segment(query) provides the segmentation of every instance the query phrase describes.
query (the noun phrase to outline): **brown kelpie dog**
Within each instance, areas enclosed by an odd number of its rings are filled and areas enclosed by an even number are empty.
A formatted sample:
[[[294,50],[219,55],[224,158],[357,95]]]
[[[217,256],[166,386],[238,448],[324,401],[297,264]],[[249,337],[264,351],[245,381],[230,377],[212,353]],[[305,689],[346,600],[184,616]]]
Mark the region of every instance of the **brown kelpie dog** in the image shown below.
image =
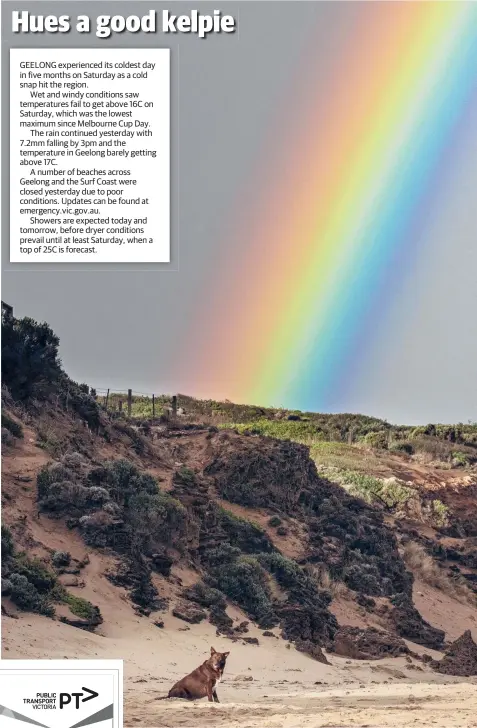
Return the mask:
[[[195,700],[208,697],[209,702],[219,702],[216,690],[216,684],[220,682],[224,671],[225,665],[229,652],[221,653],[217,652],[211,646],[211,655],[205,662],[192,672],[175,684],[170,690],[167,696],[156,698],[159,700],[170,698],[180,698],[188,700]]]

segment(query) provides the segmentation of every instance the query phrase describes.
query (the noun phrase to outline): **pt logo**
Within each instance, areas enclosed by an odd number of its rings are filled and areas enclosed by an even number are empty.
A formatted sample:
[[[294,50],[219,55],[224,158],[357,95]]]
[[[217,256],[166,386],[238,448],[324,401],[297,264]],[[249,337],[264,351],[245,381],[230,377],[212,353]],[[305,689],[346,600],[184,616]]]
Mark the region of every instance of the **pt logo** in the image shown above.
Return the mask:
[[[74,705],[77,710],[80,706],[80,702],[84,703],[95,698],[99,696],[99,693],[96,692],[85,687],[81,687],[84,692],[78,693],[59,693],[59,706],[61,710],[67,705],[71,704],[74,698]],[[85,695],[87,697],[82,697]]]

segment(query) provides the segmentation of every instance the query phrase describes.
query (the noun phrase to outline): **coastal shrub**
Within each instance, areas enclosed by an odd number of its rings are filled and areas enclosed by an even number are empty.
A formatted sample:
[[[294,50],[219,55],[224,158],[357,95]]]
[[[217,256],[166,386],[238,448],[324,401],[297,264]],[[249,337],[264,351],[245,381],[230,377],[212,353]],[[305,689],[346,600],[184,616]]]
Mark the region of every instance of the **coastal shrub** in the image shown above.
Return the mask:
[[[438,499],[434,499],[431,503],[432,503],[432,511],[433,519],[435,523],[438,528],[446,528],[449,524],[449,509],[443,502]]]
[[[379,449],[388,449],[389,433],[385,430],[375,432],[370,432],[364,436],[363,441],[368,446]]]
[[[460,451],[453,451],[451,454],[452,460],[453,467],[457,466],[464,467],[470,465],[471,460],[469,456],[465,453]]]
[[[235,547],[228,543],[220,543],[213,548],[209,548],[203,553],[202,558],[203,562],[210,567],[214,567],[222,565],[226,565],[230,564],[238,558],[242,554],[239,548]]]
[[[50,617],[54,615],[54,608],[47,596],[40,594],[33,584],[29,582],[25,574],[11,573],[8,578],[9,597],[18,608],[24,611],[35,612]]]
[[[174,484],[182,484],[191,487],[197,482],[197,478],[196,474],[192,469],[185,466],[181,466],[174,474],[173,479]]]
[[[218,589],[244,609],[249,616],[265,629],[276,625],[278,620],[273,610],[267,574],[256,558],[249,556],[241,556],[230,563],[218,566],[213,571],[214,582]]]
[[[402,452],[411,456],[414,452],[414,447],[412,443],[407,441],[399,441],[393,443],[389,448],[390,451],[395,452]]]
[[[62,589],[58,594],[58,600],[68,605],[70,610],[75,616],[93,623],[97,623],[102,621],[100,614],[99,608],[87,600],[72,594]]]
[[[293,560],[288,558],[277,552],[269,554],[260,554],[257,558],[258,562],[271,574],[273,575],[280,587],[287,591],[291,601],[295,601],[300,604],[314,603],[322,607],[326,607],[331,601],[331,595],[324,590],[319,589],[316,581],[312,578],[308,572]]]
[[[2,313],[2,378],[13,399],[27,404],[35,400],[40,401],[51,400],[54,395],[59,404],[85,421],[91,429],[98,430],[100,422],[99,407],[94,398],[84,390],[84,386],[73,381],[64,373],[58,354],[59,340],[47,323],[40,323],[27,316],[21,319]]]
[[[49,593],[55,586],[57,582],[56,575],[41,561],[37,558],[33,557],[29,557],[24,553],[19,553],[15,555],[14,566],[12,567],[17,574],[24,576],[28,581],[40,594],[45,595]]]
[[[6,525],[2,524],[1,527],[1,548],[2,562],[14,553],[14,544],[12,535],[10,529]]]
[[[120,505],[127,508],[130,500],[135,495],[141,493],[154,494],[158,492],[158,487],[157,482],[153,476],[147,473],[141,472],[134,464],[127,460],[123,459],[107,461],[103,467],[93,470],[89,475],[90,482],[106,488],[110,495],[111,499]]]
[[[69,552],[61,551],[55,551],[52,556],[51,561],[55,568],[59,568],[67,566],[71,563],[71,555]]]
[[[386,588],[386,580],[382,578],[377,567],[371,563],[355,563],[343,569],[342,577],[345,584],[352,590],[372,596],[389,596],[393,591]]]
[[[231,544],[237,547],[244,553],[254,553],[262,551],[269,551],[273,550],[273,546],[266,532],[259,526],[255,523],[244,518],[237,516],[231,512],[221,507],[217,507],[217,515],[220,527],[225,531]]]
[[[79,527],[84,540],[87,545],[97,548],[103,548],[110,545],[114,546],[114,532],[113,528],[114,524],[114,517],[102,509],[91,514],[82,516],[79,520]]]
[[[54,599],[54,590],[57,584],[56,575],[48,569],[46,565],[38,559],[29,557],[23,552],[16,553],[11,536],[6,528],[2,526],[2,594],[8,595],[14,604],[21,610],[34,612],[53,617],[54,611],[53,603]]]
[[[395,509],[406,504],[411,498],[415,497],[415,491],[401,481],[395,478],[382,479],[356,472],[350,471],[338,471],[335,475],[335,479],[352,495],[357,496],[369,503],[373,504],[380,503],[388,508]]]
[[[130,530],[137,537],[141,536],[142,548],[146,551],[154,550],[154,543],[174,543],[180,547],[180,536],[185,535],[187,518],[187,511],[180,502],[167,494],[158,491],[155,484],[156,492],[153,494],[143,491],[131,496],[128,507],[124,514],[125,521]]]
[[[17,438],[21,439],[24,437],[22,425],[14,420],[6,413],[2,411],[1,418],[1,426],[9,431],[11,435]]]
[[[30,318],[16,319],[12,316],[2,316],[2,377],[4,384],[8,387],[13,398],[22,401],[34,396],[40,400],[52,391],[53,385],[58,382],[61,372],[61,366],[58,356],[59,339],[45,322],[41,324]]]
[[[209,586],[203,582],[198,582],[185,590],[184,589],[183,595],[185,598],[198,604],[204,607],[209,608],[213,606],[225,609],[226,605],[226,600],[223,593],[217,589]]]

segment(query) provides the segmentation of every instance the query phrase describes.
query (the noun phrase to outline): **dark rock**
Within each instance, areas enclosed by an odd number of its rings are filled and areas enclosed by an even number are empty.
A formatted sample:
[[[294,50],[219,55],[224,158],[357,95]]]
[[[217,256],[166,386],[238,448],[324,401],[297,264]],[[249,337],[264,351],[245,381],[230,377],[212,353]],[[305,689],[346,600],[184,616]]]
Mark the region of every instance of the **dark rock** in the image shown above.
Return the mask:
[[[272,632],[268,630],[267,630],[262,633],[264,637],[276,637],[276,635]]]
[[[466,677],[477,676],[477,645],[474,641],[470,630],[466,630],[457,640],[455,640],[445,652],[443,659],[437,662],[433,661],[433,667],[439,672],[445,674]]]
[[[58,568],[62,567],[66,567],[70,565],[71,561],[71,555],[69,552],[61,551],[55,551],[52,556],[52,562],[54,566]]]
[[[93,633],[97,626],[103,623],[103,618],[98,607],[94,606],[93,609],[93,614],[87,619],[75,618],[77,619],[71,619],[64,616],[60,617],[60,622],[82,629]]]
[[[181,602],[176,604],[172,611],[173,616],[192,624],[197,624],[204,620],[207,616],[204,610],[188,602]]]
[[[217,627],[219,632],[230,637],[233,633],[233,621],[228,615],[225,610],[225,608],[219,605],[214,605],[210,608],[209,619],[210,623]]]
[[[339,628],[334,637],[334,641],[331,647],[331,651],[338,655],[354,659],[380,659],[387,656],[396,657],[400,655],[409,653],[409,649],[403,640],[387,632],[383,632],[373,628],[368,628],[362,629],[357,627],[343,626]]]
[[[164,622],[161,620],[156,620],[158,621],[154,621],[154,625],[159,628],[164,628]]]
[[[256,638],[249,637],[246,637],[242,638],[244,643],[248,644],[257,645],[258,647],[259,643],[259,640]]]
[[[234,632],[239,633],[246,633],[248,632],[248,628],[249,622],[247,621],[242,621],[238,626],[234,627]]]
[[[77,576],[69,574],[64,574],[59,576],[59,581],[63,586],[68,587],[73,587],[84,586],[84,582],[79,581]]]
[[[2,427],[1,430],[1,440],[2,444],[6,446],[13,445],[15,441],[15,437],[11,434],[7,428]]]
[[[330,664],[320,647],[316,645],[309,641],[299,641],[294,644],[297,650],[304,653],[308,655],[318,662],[329,665]]]
[[[356,597],[356,602],[361,606],[370,611],[373,610],[376,605],[376,604],[375,600],[370,597],[368,597],[361,593],[358,593]]]
[[[164,576],[169,577],[170,575],[171,568],[173,564],[173,559],[163,554],[158,553],[154,553],[151,558],[151,566],[152,570]]]
[[[412,578],[399,554],[396,539],[391,529],[384,522],[382,513],[377,509],[346,493],[343,488],[319,475],[306,447],[300,444],[263,437],[246,439],[240,436],[222,432],[213,439],[213,457],[204,472],[212,478],[219,495],[227,500],[248,507],[274,509],[285,515],[305,520],[309,528],[309,560],[323,563],[352,589],[363,592],[368,596],[391,596],[402,592],[411,595]],[[251,553],[240,544],[233,543],[246,552]],[[204,554],[208,545],[204,543]]]
[[[282,635],[284,639],[294,642],[309,642],[326,647],[330,645],[338,628],[338,623],[334,615],[324,608],[320,609],[310,605],[301,606],[296,604],[292,605],[286,605],[280,608],[279,615],[281,619]]]
[[[151,577],[151,569],[144,556],[139,553],[135,553],[132,558],[125,561],[119,562],[116,572],[108,572],[105,574],[109,581],[115,585],[130,589],[130,597],[132,602],[143,610],[141,613],[144,614],[144,610],[155,611],[167,608],[167,600],[160,597],[156,588],[152,582]]]
[[[445,637],[445,632],[439,629],[434,627],[424,620],[420,614],[406,595],[401,594],[392,599],[394,606],[390,614],[390,618],[396,630],[397,634],[403,638],[429,648],[438,650],[442,648]]]

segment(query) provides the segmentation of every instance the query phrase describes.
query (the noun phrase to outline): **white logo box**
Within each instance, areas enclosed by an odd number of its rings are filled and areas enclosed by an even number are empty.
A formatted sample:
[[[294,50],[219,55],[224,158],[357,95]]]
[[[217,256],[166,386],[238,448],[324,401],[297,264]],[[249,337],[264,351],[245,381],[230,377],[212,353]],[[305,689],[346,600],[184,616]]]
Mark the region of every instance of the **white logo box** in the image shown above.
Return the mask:
[[[0,662],[0,728],[28,728],[35,725],[41,728],[80,728],[87,726],[93,728],[123,728],[123,660],[4,660]]]

